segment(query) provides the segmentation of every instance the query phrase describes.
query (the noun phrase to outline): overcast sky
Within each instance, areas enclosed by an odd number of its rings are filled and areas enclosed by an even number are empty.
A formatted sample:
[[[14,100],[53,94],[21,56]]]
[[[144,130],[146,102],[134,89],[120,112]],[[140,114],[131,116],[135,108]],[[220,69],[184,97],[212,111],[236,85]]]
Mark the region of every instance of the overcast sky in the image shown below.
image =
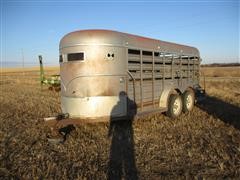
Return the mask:
[[[15,64],[21,64],[23,54],[26,64],[30,65],[38,63],[37,56],[43,54],[44,63],[48,65],[58,65],[58,48],[60,39],[66,34],[72,31],[84,29],[107,29],[130,33],[158,39],[197,47],[200,51],[204,63],[217,63],[239,62],[239,1],[235,0],[203,1],[199,0],[195,1],[128,1],[84,1],[52,1],[54,0],[36,1],[20,1],[1,0],[1,61]]]

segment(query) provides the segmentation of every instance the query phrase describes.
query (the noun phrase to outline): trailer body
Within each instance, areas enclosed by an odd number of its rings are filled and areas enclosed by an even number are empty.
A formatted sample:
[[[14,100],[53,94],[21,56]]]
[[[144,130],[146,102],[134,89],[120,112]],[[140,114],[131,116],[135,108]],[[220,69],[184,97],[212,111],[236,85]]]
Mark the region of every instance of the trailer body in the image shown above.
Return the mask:
[[[138,36],[109,30],[82,30],[74,32],[68,34],[62,38],[59,49],[60,55],[61,99],[61,104],[62,112],[69,114],[70,118],[88,119],[98,121],[105,121],[116,118],[117,119],[129,116],[131,109],[129,102],[134,102],[136,105],[136,113],[139,115],[149,112],[161,112],[168,111],[169,107],[170,96],[173,94],[183,95],[186,91],[190,91],[194,93],[199,90],[199,70],[201,58],[198,49],[192,47]]]

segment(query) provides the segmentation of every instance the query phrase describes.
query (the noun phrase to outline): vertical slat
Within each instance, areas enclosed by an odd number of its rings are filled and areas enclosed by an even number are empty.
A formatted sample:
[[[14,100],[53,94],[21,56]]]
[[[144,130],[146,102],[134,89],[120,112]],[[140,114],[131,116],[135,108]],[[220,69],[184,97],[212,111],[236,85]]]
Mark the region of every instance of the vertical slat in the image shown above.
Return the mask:
[[[195,78],[195,66],[194,68],[195,64],[195,59],[194,61],[195,57],[194,56],[193,63],[193,75],[192,73],[193,82],[194,84]]]
[[[200,58],[198,56],[198,80],[197,78],[198,82],[199,84],[200,78]]]
[[[154,50],[152,53],[152,104],[154,108],[154,97],[155,83],[155,63]]]
[[[163,88],[162,89],[166,88],[165,87],[165,53],[163,53],[163,58],[162,56],[163,60],[163,80],[162,83],[163,81],[162,86]]]
[[[180,83],[182,87],[182,55],[180,55]]]
[[[172,54],[172,58],[171,71],[171,75],[172,81],[174,76],[173,73],[174,62],[174,58]]]
[[[141,112],[143,109],[143,83],[142,72],[143,74],[142,69],[143,69],[142,66],[143,62],[141,61],[143,60],[142,57],[142,50],[140,50],[140,94],[141,98],[140,96],[141,104]]]
[[[128,73],[129,70],[128,65],[129,57],[128,52],[128,48],[126,48],[126,53],[125,53],[127,61],[126,68]],[[128,90],[129,91],[128,85],[130,80],[129,79],[127,75],[126,77],[126,82],[125,80],[126,86],[126,90],[127,94],[129,94]]]
[[[189,78],[190,74],[190,63],[189,65],[190,61],[190,57],[188,55],[188,82],[189,84],[190,76]]]

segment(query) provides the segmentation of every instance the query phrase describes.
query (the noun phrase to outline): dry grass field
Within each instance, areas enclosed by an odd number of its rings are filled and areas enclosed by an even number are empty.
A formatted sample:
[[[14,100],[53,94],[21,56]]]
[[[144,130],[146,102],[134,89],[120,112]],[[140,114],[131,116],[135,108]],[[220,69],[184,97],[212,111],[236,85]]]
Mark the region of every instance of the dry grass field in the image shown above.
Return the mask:
[[[162,114],[154,115],[132,122],[124,122],[116,123],[113,128],[109,123],[84,124],[65,130],[72,130],[68,133],[64,143],[57,144],[51,143],[46,139],[51,130],[43,123],[43,117],[55,115],[60,112],[60,93],[49,91],[46,86],[41,89],[37,68],[27,70],[24,74],[19,70],[2,70],[0,81],[0,102],[1,106],[0,117],[0,179],[7,179],[118,179],[122,178],[129,179],[157,179],[161,178],[174,179],[185,179],[228,178],[226,177],[238,179],[240,175],[240,68],[220,68],[203,68],[206,77],[206,86],[207,96],[206,100],[196,105],[191,113],[185,114],[174,120],[170,119]],[[58,69],[48,69],[48,74],[56,74]]]
[[[201,72],[207,77],[239,77],[240,75],[240,66],[236,66],[232,67],[206,67],[202,68]]]

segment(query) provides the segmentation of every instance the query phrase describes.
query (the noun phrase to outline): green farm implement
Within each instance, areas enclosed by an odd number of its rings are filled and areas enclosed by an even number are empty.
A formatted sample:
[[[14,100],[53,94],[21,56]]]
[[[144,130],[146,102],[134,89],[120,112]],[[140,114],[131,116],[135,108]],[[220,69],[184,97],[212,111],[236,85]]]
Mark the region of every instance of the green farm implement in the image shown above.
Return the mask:
[[[60,91],[60,76],[58,75],[51,75],[48,79],[45,75],[43,65],[42,57],[41,55],[37,56],[39,57],[40,69],[40,78],[41,86],[43,85],[47,85],[50,87],[47,89],[51,90]]]

